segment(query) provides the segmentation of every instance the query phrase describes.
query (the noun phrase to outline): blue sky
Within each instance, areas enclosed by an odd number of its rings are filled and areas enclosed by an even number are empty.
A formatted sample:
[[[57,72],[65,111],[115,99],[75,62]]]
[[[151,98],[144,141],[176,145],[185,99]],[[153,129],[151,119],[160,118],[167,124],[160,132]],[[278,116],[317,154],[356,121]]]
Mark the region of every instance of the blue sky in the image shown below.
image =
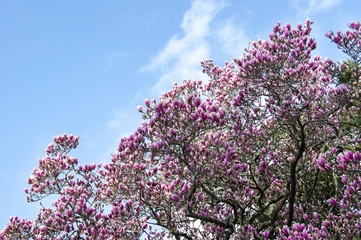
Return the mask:
[[[231,1],[192,0],[174,1],[148,0],[130,1],[121,0],[91,1],[87,0],[67,1],[25,1],[0,1],[0,101],[1,107],[0,130],[0,192],[0,230],[7,223],[10,215],[34,219],[39,208],[37,203],[27,204],[23,190],[27,185],[26,181],[40,158],[44,156],[44,149],[56,135],[66,133],[80,136],[80,146],[69,155],[79,158],[80,163],[109,162],[120,138],[134,131],[142,120],[136,106],[142,105],[145,98],[157,98],[175,82],[180,82],[184,79],[207,79],[201,72],[200,61],[211,57],[219,66],[225,61],[240,56],[250,42],[267,38],[274,25],[279,21],[283,24],[290,23],[294,26],[308,18],[315,22],[312,34],[319,44],[315,53],[339,61],[345,58],[323,35],[329,30],[345,30],[350,21],[361,21],[361,2],[357,0],[255,0]]]

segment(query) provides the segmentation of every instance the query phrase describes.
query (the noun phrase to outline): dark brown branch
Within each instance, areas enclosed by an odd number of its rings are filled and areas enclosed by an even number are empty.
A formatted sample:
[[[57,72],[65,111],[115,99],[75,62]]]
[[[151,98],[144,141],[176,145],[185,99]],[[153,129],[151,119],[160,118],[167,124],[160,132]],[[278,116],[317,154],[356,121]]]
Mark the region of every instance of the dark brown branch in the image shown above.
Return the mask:
[[[294,207],[295,200],[296,194],[296,187],[297,183],[296,174],[296,169],[298,161],[302,158],[303,153],[305,150],[305,140],[304,127],[301,123],[299,119],[298,118],[298,122],[301,128],[300,133],[300,138],[299,142],[300,142],[298,149],[297,155],[296,155],[294,160],[291,162],[290,177],[290,186],[289,205],[289,209],[287,222],[287,226],[291,227],[293,221]]]
[[[222,222],[222,221],[209,217],[204,217],[198,214],[196,214],[192,212],[185,215],[188,217],[190,217],[205,221],[206,222],[213,223],[224,228],[232,228],[232,226],[230,224]]]

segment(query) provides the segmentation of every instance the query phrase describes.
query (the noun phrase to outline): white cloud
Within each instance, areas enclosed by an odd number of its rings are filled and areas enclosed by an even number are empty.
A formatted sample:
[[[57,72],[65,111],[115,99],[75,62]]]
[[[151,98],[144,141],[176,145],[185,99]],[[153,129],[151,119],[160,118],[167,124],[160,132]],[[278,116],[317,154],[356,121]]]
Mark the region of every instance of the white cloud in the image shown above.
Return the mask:
[[[115,128],[117,128],[115,129],[120,128],[122,121],[118,120],[113,120],[109,122],[108,125],[109,127],[113,129]]]
[[[310,0],[309,9],[322,10],[326,9],[331,8],[342,2],[342,0]]]
[[[122,109],[114,111],[113,115],[113,119],[112,120],[108,122],[108,126],[113,132],[113,130],[121,128],[122,126],[123,125],[128,123],[129,125],[129,113],[128,115],[129,110],[127,109]]]
[[[152,89],[152,94],[160,94],[171,87],[174,82],[180,82],[185,79],[204,80],[208,78],[202,72],[200,61],[209,58],[213,55],[231,57],[236,57],[235,51],[242,51],[248,42],[238,24],[236,25],[232,19],[216,19],[217,15],[226,5],[224,1],[200,0],[195,0],[190,8],[185,13],[181,24],[182,38],[177,34],[172,36],[162,51],[145,66],[141,69],[144,71],[156,71],[162,73],[160,80],[156,83]]]
[[[106,60],[106,67],[109,68],[114,66],[116,59],[117,59],[122,56],[121,55],[121,54],[116,51],[112,52],[108,54],[105,56]]]
[[[184,14],[183,21],[181,25],[181,30],[182,28],[184,35],[181,39],[178,35],[174,35],[169,41],[165,48],[143,69],[148,70],[154,70],[160,67],[168,65],[170,60],[173,60],[188,54],[191,51],[200,47],[202,48],[205,44],[204,39],[209,33],[209,24],[210,22],[221,8],[223,8],[223,2],[217,5],[214,1],[197,0],[193,2],[193,3],[190,9]]]
[[[205,44],[201,44],[196,47],[187,49],[184,53],[179,55],[178,59],[175,59],[174,66],[169,68],[164,72],[159,81],[155,84],[153,88],[153,92],[159,94],[167,90],[173,82],[178,81],[178,82],[187,79],[191,79],[195,80],[204,79],[205,77],[201,70],[200,64],[200,60],[206,58],[209,52],[209,51]]]
[[[114,152],[117,147],[119,143],[121,138],[126,137],[133,133],[141,124],[143,120],[141,117],[141,113],[137,112],[136,107],[128,106],[124,107],[124,108],[117,110],[113,112],[113,116],[109,122],[108,120],[107,127],[107,136],[110,142],[109,147],[104,153],[102,157],[102,161],[109,159],[110,153],[114,153]]]
[[[309,0],[308,3],[306,1],[294,0],[293,3],[293,4],[298,11],[300,16],[304,17],[306,16],[307,17],[312,13],[314,13],[323,10],[329,9],[336,6],[342,2],[344,0]]]
[[[222,53],[228,56],[229,57],[239,57],[241,52],[242,52],[247,45],[249,41],[247,37],[245,35],[244,31],[234,23],[231,19],[227,19],[227,20],[219,26],[222,26],[218,28],[215,34],[216,37],[218,41],[218,44],[221,49]]]

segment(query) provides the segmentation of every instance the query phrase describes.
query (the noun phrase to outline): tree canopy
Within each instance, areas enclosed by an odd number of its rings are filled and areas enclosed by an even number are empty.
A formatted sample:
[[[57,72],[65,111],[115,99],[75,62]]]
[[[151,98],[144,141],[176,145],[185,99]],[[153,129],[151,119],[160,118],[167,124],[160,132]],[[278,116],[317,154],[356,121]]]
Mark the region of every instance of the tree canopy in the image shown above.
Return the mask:
[[[121,139],[118,149],[108,164],[92,164],[78,165],[77,159],[69,156],[70,151],[78,146],[78,137],[64,134],[54,138],[54,144],[47,146],[45,158],[40,159],[28,181],[30,188],[25,190],[28,202],[35,202],[54,194],[59,198],[49,207],[42,206],[37,218],[33,221],[14,217],[0,233],[0,239],[247,239],[360,239],[361,229],[361,137],[360,133],[361,59],[361,23],[351,22],[346,32],[329,32],[325,35],[350,57],[348,62],[338,63],[311,54],[316,47],[316,41],[310,37],[311,21],[307,20],[293,29],[290,24],[283,26],[278,22],[267,40],[259,40],[246,49],[242,57],[233,59],[232,63],[226,62],[223,67],[216,66],[211,60],[202,61],[203,70],[209,77],[208,81],[185,81],[162,95],[159,100],[145,100],[143,107],[139,106],[144,122],[132,135]]]

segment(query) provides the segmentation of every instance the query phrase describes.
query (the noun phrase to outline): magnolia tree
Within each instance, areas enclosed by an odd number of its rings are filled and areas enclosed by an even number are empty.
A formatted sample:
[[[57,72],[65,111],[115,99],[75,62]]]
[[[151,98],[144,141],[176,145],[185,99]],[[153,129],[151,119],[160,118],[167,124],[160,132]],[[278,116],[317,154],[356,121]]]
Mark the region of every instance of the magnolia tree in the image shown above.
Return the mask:
[[[12,217],[0,234],[1,239],[206,239],[360,239],[361,227],[361,141],[359,120],[361,85],[360,70],[361,23],[351,22],[349,31],[325,34],[351,58],[348,63],[338,64],[318,56],[312,57],[312,50],[316,48],[316,41],[309,37],[312,23],[308,20],[293,30],[289,24],[283,26],[277,24],[267,40],[254,42],[252,47],[246,49],[242,57],[219,68],[210,60],[201,63],[209,79],[205,84],[199,81],[186,81],[163,94],[158,102],[145,100],[145,107],[138,107],[145,121],[131,136],[121,139],[119,147],[108,164],[78,166],[77,159],[68,156],[69,152],[78,146],[78,137],[65,134],[54,138],[55,144],[50,144],[46,150],[46,156],[40,160],[28,181],[30,188],[25,190],[29,202],[37,201],[54,194],[58,197],[51,207],[41,206],[38,216],[34,221]]]

